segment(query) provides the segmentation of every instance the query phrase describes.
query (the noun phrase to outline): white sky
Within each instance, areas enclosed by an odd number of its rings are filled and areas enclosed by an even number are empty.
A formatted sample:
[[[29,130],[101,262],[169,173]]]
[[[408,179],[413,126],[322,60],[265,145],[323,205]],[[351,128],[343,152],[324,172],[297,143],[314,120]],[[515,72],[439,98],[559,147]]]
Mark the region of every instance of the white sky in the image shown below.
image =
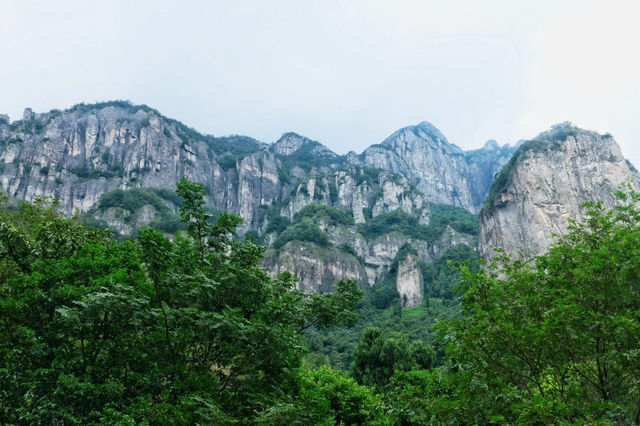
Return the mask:
[[[640,1],[494,1],[488,0],[392,1],[303,1],[132,1],[0,0],[0,111],[18,119],[26,105],[39,112],[83,102],[123,99],[144,103],[203,132],[215,134],[245,134],[267,142],[276,140],[284,131],[295,131],[322,142],[337,152],[361,151],[370,144],[378,143],[399,127],[425,120],[432,122],[453,142],[465,149],[479,148],[490,137],[504,144],[531,137],[565,119],[585,128],[612,133],[634,164],[640,163]]]

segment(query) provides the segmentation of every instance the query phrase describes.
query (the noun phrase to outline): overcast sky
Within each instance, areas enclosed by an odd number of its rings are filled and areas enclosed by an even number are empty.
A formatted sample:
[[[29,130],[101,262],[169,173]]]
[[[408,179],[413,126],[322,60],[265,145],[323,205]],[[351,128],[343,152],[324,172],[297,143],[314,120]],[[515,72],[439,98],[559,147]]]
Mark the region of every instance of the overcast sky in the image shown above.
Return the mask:
[[[637,1],[475,1],[374,1],[238,1],[70,1],[0,0],[0,111],[18,120],[27,106],[39,112],[83,102],[123,99],[144,103],[203,132],[216,135],[246,134],[267,142],[276,140],[284,131],[295,131],[321,142],[337,152],[360,151],[403,126],[426,120],[438,127],[452,142],[467,150],[479,147],[489,138],[504,144],[531,137],[565,119],[585,128],[613,134],[630,160],[640,166],[640,8]]]

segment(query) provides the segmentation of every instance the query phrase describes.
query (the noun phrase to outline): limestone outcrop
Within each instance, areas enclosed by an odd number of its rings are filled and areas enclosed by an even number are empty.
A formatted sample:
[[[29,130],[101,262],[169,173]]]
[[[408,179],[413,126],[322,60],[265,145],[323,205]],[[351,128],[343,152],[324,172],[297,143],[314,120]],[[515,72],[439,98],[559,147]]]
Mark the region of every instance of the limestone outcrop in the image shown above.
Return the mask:
[[[583,220],[585,211],[582,204],[588,200],[602,201],[605,206],[612,207],[616,202],[615,192],[621,190],[623,184],[630,183],[637,191],[639,179],[638,171],[623,157],[620,148],[611,135],[604,135],[580,129],[566,123],[557,126],[522,145],[502,170],[493,185],[480,216],[481,230],[479,244],[482,255],[488,257],[495,253],[492,247],[502,248],[509,254],[516,255],[521,249],[524,254],[541,254],[560,235],[565,233],[569,224],[568,219]]]

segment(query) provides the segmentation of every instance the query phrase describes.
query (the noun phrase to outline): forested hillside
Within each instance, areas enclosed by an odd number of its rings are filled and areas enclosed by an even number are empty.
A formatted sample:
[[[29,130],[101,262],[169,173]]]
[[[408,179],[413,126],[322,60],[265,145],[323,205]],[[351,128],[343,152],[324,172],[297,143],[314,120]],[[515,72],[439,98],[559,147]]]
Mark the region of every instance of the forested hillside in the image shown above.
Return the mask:
[[[270,248],[263,262],[274,273],[287,269],[300,277],[299,288],[326,292],[339,279],[355,279],[361,288],[370,288],[382,280],[395,281],[405,307],[419,305],[425,295],[420,278],[426,265],[435,261],[450,248],[462,244],[475,248],[478,232],[477,226],[459,226],[458,215],[471,224],[495,174],[508,159],[514,149],[493,144],[466,153],[446,140],[443,134],[428,122],[406,127],[361,154],[338,155],[316,141],[289,131],[270,145],[245,136],[207,136],[149,107],[118,100],[38,113],[27,109],[19,121],[0,120],[0,185],[14,203],[46,195],[58,199],[65,214],[81,213],[95,226],[112,231],[118,238],[135,237],[138,228],[148,225],[164,232],[169,237],[181,229],[174,183],[183,176],[204,184],[206,206],[214,215],[227,210],[244,218],[237,233],[250,236]],[[410,245],[418,255],[401,266],[400,282],[390,270],[403,246]],[[441,203],[455,206],[444,212]],[[351,219],[335,221],[340,214]]]
[[[265,248],[234,234],[242,219],[224,212],[215,221],[205,207],[203,186],[185,179],[177,183],[182,227],[172,242],[150,226],[138,230],[136,240],[119,240],[76,219],[66,219],[50,202],[22,203],[17,208],[0,205],[0,422],[7,424],[135,424],[251,423],[266,424],[423,424],[572,423],[627,424],[640,422],[640,323],[638,319],[640,300],[640,194],[620,193],[620,203],[609,211],[599,203],[587,204],[586,222],[570,225],[568,234],[539,257],[514,261],[505,255],[478,270],[474,261],[458,271],[440,262],[428,270],[433,274],[452,277],[461,273],[462,315],[434,326],[437,350],[423,340],[407,338],[413,319],[424,313],[445,311],[448,303],[430,298],[420,312],[399,308],[392,286],[376,287],[363,298],[354,281],[340,281],[331,294],[296,290],[294,275],[284,272],[272,279],[259,264]],[[345,372],[321,365],[323,356],[337,359],[319,349],[334,342],[357,341],[347,357],[338,358]],[[380,327],[357,328],[357,311]],[[402,316],[402,321],[388,322],[389,316]],[[372,314],[371,306],[388,310]],[[445,286],[439,292],[456,291]]]

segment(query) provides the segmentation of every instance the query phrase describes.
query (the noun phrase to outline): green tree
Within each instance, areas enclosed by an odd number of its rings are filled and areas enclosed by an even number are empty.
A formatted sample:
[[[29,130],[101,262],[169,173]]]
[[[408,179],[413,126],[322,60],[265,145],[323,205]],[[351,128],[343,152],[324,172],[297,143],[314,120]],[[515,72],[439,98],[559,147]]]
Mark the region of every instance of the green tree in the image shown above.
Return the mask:
[[[354,351],[354,358],[351,368],[352,375],[358,383],[380,389],[387,383],[396,370],[403,371],[410,370],[413,364],[411,349],[407,336],[401,333],[391,332],[386,336],[380,328],[370,327],[364,330],[360,341]]]
[[[304,351],[304,329],[344,323],[353,320],[355,306],[362,293],[353,281],[340,281],[332,294],[308,294],[296,288],[294,275],[283,273],[272,280],[261,265],[264,248],[250,241],[236,238],[234,229],[240,222],[239,216],[223,213],[214,224],[204,207],[203,186],[183,179],[178,184],[178,193],[184,200],[180,207],[181,218],[187,223],[187,234],[178,233],[172,242],[155,229],[140,229],[137,241],[116,241],[107,233],[63,217],[53,205],[22,203],[16,212],[0,206],[0,423],[120,423],[178,424],[252,422],[256,415],[298,395],[300,383],[297,373]]]
[[[434,348],[432,346],[421,340],[416,340],[411,343],[411,352],[414,364],[420,369],[425,369],[427,370],[433,367],[435,361],[436,355]]]
[[[299,389],[294,402],[283,402],[268,408],[259,417],[258,422],[265,424],[279,424],[283,425],[298,424],[331,425],[337,424],[352,425],[372,424],[377,425],[391,424],[387,419],[384,412],[384,405],[380,397],[374,393],[371,388],[360,385],[343,373],[325,366],[310,370],[302,369],[298,371]]]
[[[587,203],[586,220],[582,223],[572,222],[567,233],[543,255],[514,261],[504,254],[476,273],[464,272],[462,305],[466,316],[445,326],[441,330],[452,355],[461,368],[486,387],[484,401],[503,401],[487,413],[510,421],[546,423],[604,420],[619,423],[640,423],[640,210],[637,205],[640,195],[619,193],[621,204],[607,211],[600,203]]]

